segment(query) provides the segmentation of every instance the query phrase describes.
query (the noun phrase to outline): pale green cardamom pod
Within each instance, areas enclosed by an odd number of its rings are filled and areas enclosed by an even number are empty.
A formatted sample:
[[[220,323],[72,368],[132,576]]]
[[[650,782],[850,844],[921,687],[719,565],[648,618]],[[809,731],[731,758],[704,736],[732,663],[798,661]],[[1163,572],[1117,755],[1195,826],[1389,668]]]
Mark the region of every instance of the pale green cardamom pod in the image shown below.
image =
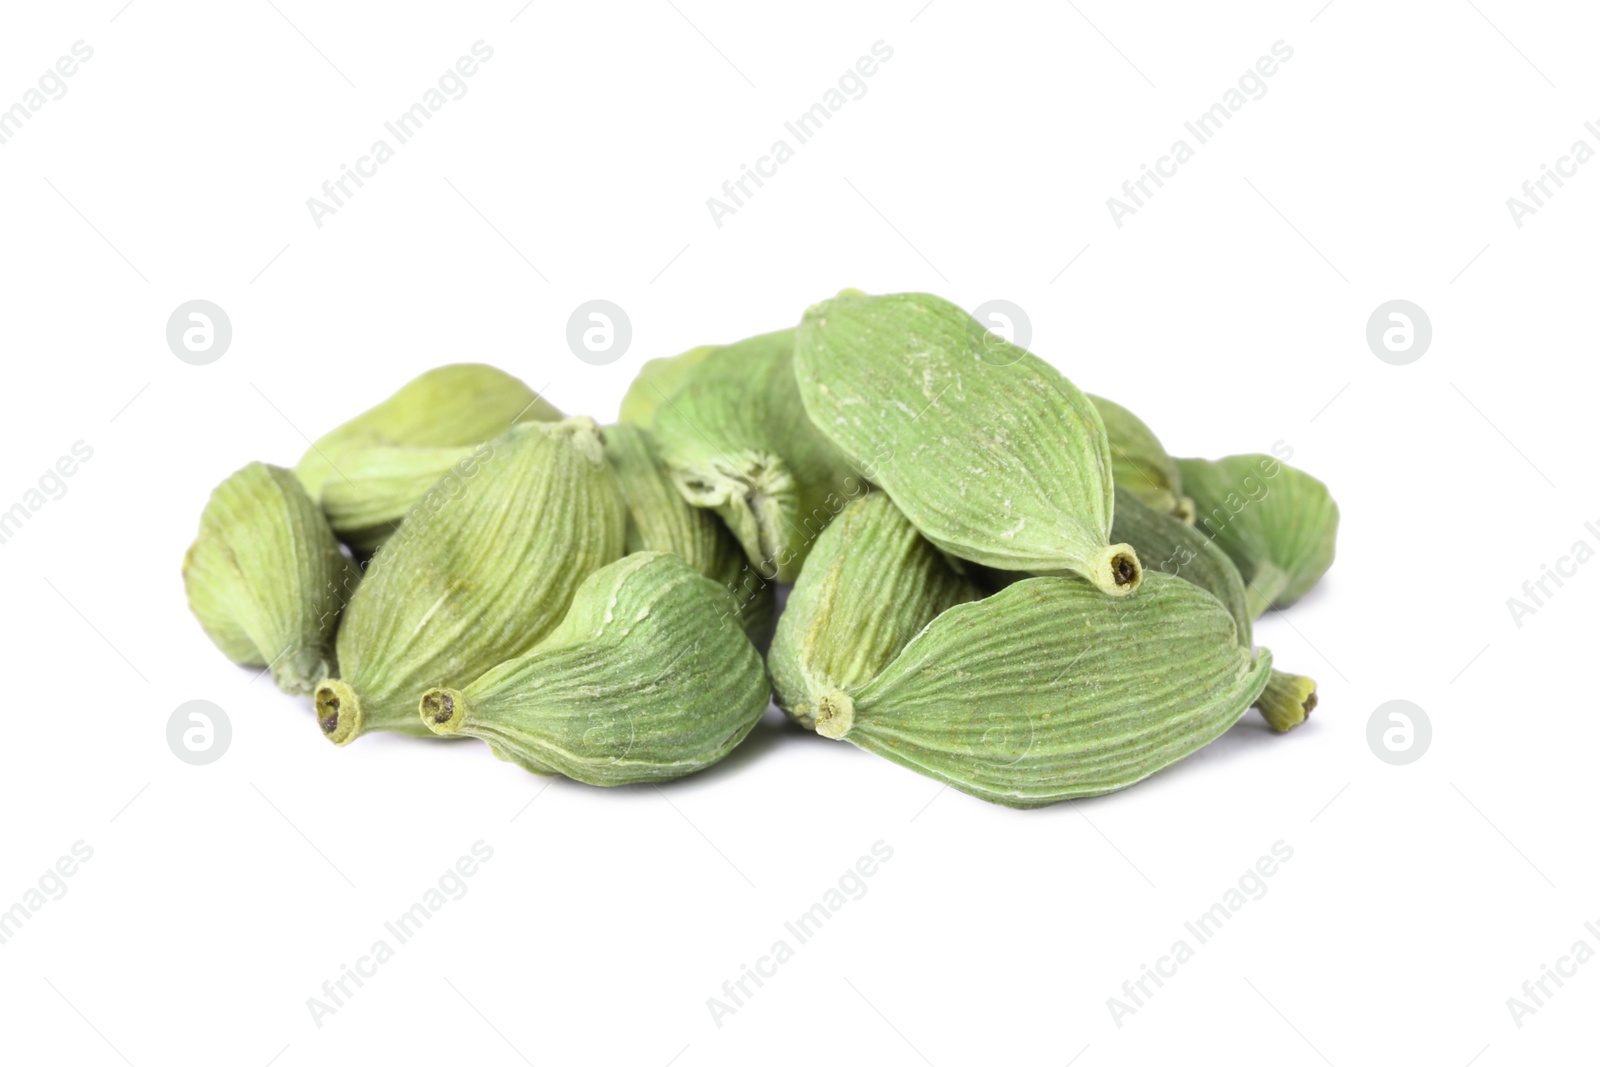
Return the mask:
[[[1113,536],[1132,545],[1149,568],[1183,578],[1210,593],[1221,602],[1235,621],[1240,645],[1247,649],[1253,645],[1253,617],[1249,610],[1244,582],[1231,560],[1211,539],[1194,527],[1149,507],[1123,486],[1118,485]],[[1317,704],[1316,683],[1310,678],[1287,674],[1274,669],[1255,705],[1274,729],[1282,733],[1303,722]]]
[[[920,535],[883,492],[872,492],[848,505],[820,538],[790,594],[767,657],[776,702],[803,725],[814,729],[818,703],[834,692],[852,690],[871,680],[925,627],[949,607],[980,598],[981,588],[954,570],[945,556]]]
[[[564,620],[546,639],[524,655],[503,663],[464,687],[429,689],[412,713],[435,734],[472,736],[487,741],[496,755],[538,774],[560,774],[589,784],[604,786],[665,781],[696,772],[722,759],[749,733],[768,705],[768,685],[759,655],[728,612],[727,593],[673,554],[635,553],[596,572],[580,587]]]
[[[434,486],[447,479],[459,482],[471,477],[479,464],[492,448],[485,442],[473,445],[422,447],[376,445],[348,451],[341,457],[339,473],[322,484],[321,504],[330,524],[339,537],[359,552],[374,552],[395,530],[413,506]]]
[[[1271,655],[1264,648],[1254,655],[1237,641],[1235,624],[1221,603],[1196,585],[1153,571],[1136,598],[1109,598],[1077,576],[1029,578],[983,600],[956,605],[938,616],[877,676],[862,686],[825,695],[818,703],[816,732],[842,739],[976,796],[1013,807],[1030,807],[1122,789],[1193,753],[1226,731],[1250,708],[1270,675]]]
[[[670,399],[691,369],[720,347],[712,345],[696,347],[676,356],[653,359],[645,362],[631,383],[620,405],[619,421],[647,428],[653,426],[657,410]]]
[[[799,399],[793,364],[794,330],[785,330],[718,348],[685,370],[678,388],[655,412],[653,428],[659,450],[682,496],[695,506],[713,509],[722,517],[762,576],[784,582],[794,581],[815,538],[850,497],[865,490],[864,480],[852,473],[837,449],[811,424]]]
[[[1152,430],[1128,409],[1107,399],[1090,395],[1090,399],[1102,418],[1111,452],[1114,481],[1118,488],[1126,488],[1150,507],[1188,522],[1194,519],[1194,503],[1183,494],[1181,474],[1175,461],[1166,451]]]
[[[189,604],[206,633],[232,662],[269,668],[279,688],[293,695],[309,695],[319,680],[333,669],[335,634],[342,608],[357,588],[360,573],[342,552],[321,512],[289,470],[252,462],[216,487],[202,515],[198,536],[185,555],[183,573]]]
[[[1325,484],[1269,455],[1235,455],[1218,460],[1178,459],[1185,487],[1196,505],[1196,527],[1226,552],[1247,584],[1247,604],[1253,619],[1272,607],[1287,608],[1309,591],[1333,563],[1339,511]]]
[[[607,457],[616,473],[628,508],[627,552],[652,551],[669,552],[687,561],[696,571],[722,586],[731,596],[738,622],[755,643],[765,638],[771,628],[775,596],[775,585],[757,574],[735,537],[712,511],[691,506],[675,488],[671,476],[659,458],[651,433],[640,426],[623,423],[604,428]]]
[[[420,501],[376,556],[348,608],[337,639],[341,676],[319,685],[315,694],[319,721],[325,733],[338,745],[374,729],[427,734],[416,713],[418,695],[433,686],[462,686],[498,664],[528,651],[558,625],[583,579],[624,554],[626,508],[596,424],[586,417],[554,423],[524,423],[491,442],[492,454],[479,463],[473,476],[453,485],[441,482]]]
[[[366,448],[394,446],[431,448],[473,446],[498,436],[520,421],[558,421],[564,416],[517,378],[491,366],[480,364],[453,364],[431,369],[404,385],[392,396],[314,441],[294,471],[314,499],[321,501],[324,488]]]
[[[925,537],[954,556],[999,569],[1083,575],[1105,594],[1124,595],[1139,587],[1142,567],[1132,547],[1109,541],[1113,510],[1112,459],[1103,423],[1092,402],[1048,363],[992,334],[961,308],[929,294],[878,296],[842,295],[809,309],[798,332],[794,359],[800,392],[811,419],[870,481],[883,488]]]

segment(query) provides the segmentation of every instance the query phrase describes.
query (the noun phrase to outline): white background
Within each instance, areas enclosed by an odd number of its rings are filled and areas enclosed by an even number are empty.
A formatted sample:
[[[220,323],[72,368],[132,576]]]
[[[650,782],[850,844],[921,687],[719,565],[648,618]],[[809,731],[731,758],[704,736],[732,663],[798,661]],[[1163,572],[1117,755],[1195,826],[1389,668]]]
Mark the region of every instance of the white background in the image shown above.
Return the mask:
[[[17,902],[80,839],[94,854],[0,951],[0,1053],[8,1062],[322,1064],[346,1062],[1124,1064],[1176,1062],[1508,1064],[1592,1060],[1600,962],[1586,965],[1518,1028],[1505,1002],[1600,923],[1600,866],[1594,857],[1595,630],[1600,564],[1587,564],[1518,628],[1505,603],[1600,522],[1593,453],[1595,231],[1600,165],[1591,163],[1518,229],[1505,202],[1600,119],[1594,14],[1583,5],[1349,0],[1215,4],[830,3],[416,4],[103,0],[8,8],[0,42],[0,107],[15,103],[79,39],[95,54],[0,151],[5,401],[0,510],[19,502],[78,440],[94,454],[0,551],[6,680],[0,909]],[[519,375],[565,410],[608,420],[642,360],[783,326],[843,286],[1014,301],[1031,316],[1034,348],[1085,389],[1132,405],[1180,456],[1268,450],[1278,440],[1333,489],[1343,513],[1338,562],[1311,597],[1256,631],[1284,668],[1316,676],[1323,701],[1308,726],[1279,738],[1253,715],[1200,755],[1120,795],[1022,813],[982,803],[850,747],[764,724],[724,766],[669,787],[604,791],[531,777],[478,747],[374,736],[339,750],[322,740],[307,708],[219,656],[187,613],[178,569],[210,487],[249,460],[291,465],[314,437],[436,363],[485,359]],[[1105,204],[1281,39],[1294,58],[1136,214],[1115,226]],[[305,206],[480,39],[494,58],[321,229]],[[467,889],[318,1027],[306,1005],[480,839],[494,850]],[[881,39],[894,57],[720,229],[705,205]],[[894,851],[854,900],[719,1027],[706,1006],[879,840]],[[1254,899],[1119,1028],[1107,1005],[1280,840],[1294,852]],[[218,302],[233,321],[232,348],[208,367],[180,363],[163,336],[171,310],[195,297]],[[592,297],[625,307],[635,334],[624,359],[594,368],[567,351],[566,318]],[[1372,309],[1402,297],[1432,317],[1433,346],[1408,367],[1379,362],[1363,337]],[[1387,699],[1416,701],[1434,724],[1425,757],[1395,768],[1368,750],[1367,718]],[[191,698],[217,702],[234,727],[223,759],[193,768],[168,751],[166,720]]]

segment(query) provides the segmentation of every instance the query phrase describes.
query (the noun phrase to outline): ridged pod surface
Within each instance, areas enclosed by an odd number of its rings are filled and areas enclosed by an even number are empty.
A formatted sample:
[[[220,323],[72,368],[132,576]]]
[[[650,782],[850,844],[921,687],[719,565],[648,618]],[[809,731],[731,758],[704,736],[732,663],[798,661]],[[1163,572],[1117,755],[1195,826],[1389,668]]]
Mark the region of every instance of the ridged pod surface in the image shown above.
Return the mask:
[[[1182,459],[1178,461],[1186,489],[1196,504],[1196,526],[1231,558],[1247,585],[1247,602],[1252,617],[1258,617],[1271,607],[1288,608],[1313,587],[1334,561],[1339,511],[1325,484],[1271,456],[1247,453],[1216,460]]]
[[[790,594],[767,657],[777,704],[809,728],[814,728],[818,703],[833,692],[850,690],[871,680],[933,619],[954,605],[980,598],[980,587],[956,572],[941,552],[923,538],[883,492],[872,492],[848,505],[822,536]]]
[[[692,773],[721,760],[749,733],[768,705],[768,686],[761,659],[728,612],[727,593],[675,555],[645,552],[630,555],[590,576],[580,588],[563,623],[529,653],[504,663],[464,687],[430,689],[411,713],[441,736],[470,736],[486,741],[497,756],[539,774],[559,774],[597,786],[666,781]]]
[[[1119,489],[1127,489],[1148,506],[1189,523],[1194,519],[1194,503],[1184,496],[1179,468],[1150,427],[1125,407],[1104,398],[1089,395],[1101,418],[1107,434],[1115,483]]]
[[[1183,578],[1210,593],[1221,602],[1235,621],[1241,645],[1249,649],[1253,641],[1253,618],[1248,605],[1245,584],[1231,560],[1200,530],[1149,507],[1122,486],[1117,487],[1117,512],[1112,535],[1131,544],[1152,569]],[[1255,705],[1274,729],[1283,732],[1303,722],[1317,704],[1316,682],[1308,677],[1291,675],[1275,669]]]
[[[656,413],[662,405],[669,401],[691,369],[720,347],[709,345],[694,348],[675,356],[652,359],[645,362],[631,383],[620,404],[619,421],[647,428],[653,425]]]
[[[622,556],[625,545],[626,509],[617,479],[606,460],[599,430],[590,418],[573,418],[559,423],[523,423],[492,442],[492,454],[460,485],[431,490],[374,558],[366,578],[349,605],[337,639],[341,677],[325,681],[315,692],[319,721],[325,733],[338,745],[375,728],[426,735],[415,710],[420,693],[434,686],[463,685],[498,664],[528,651],[560,623],[579,585],[592,573]]]
[[[189,605],[209,637],[230,660],[243,665],[269,667],[277,686],[288,694],[307,695],[334,666],[334,637],[343,606],[358,586],[359,574],[340,548],[322,514],[290,471],[260,463],[250,463],[215,488],[202,515],[199,533],[184,557],[183,574]]]
[[[998,569],[1081,574],[1107,595],[1125,595],[1139,587],[1141,566],[1131,547],[1109,543],[1113,506],[1112,460],[1104,426],[1092,402],[1049,364],[991,333],[962,308],[926,293],[879,296],[845,294],[808,309],[798,332],[794,360],[800,392],[811,419],[870,481],[883,488],[927,539],[957,557]]]
[[[437,367],[413,379],[388,398],[315,440],[294,470],[312,498],[327,507],[326,489],[339,482],[330,516],[336,532],[364,548],[377,547],[407,510],[391,504],[397,485],[409,485],[412,504],[473,446],[499,436],[521,421],[558,422],[564,416],[519,379],[490,365],[465,363]],[[462,449],[452,460],[437,454],[405,458],[393,453],[376,461],[363,458],[370,449]],[[363,493],[374,492],[377,501],[364,504]],[[362,509],[380,511],[378,523]],[[402,482],[395,477],[403,471],[413,475]],[[420,473],[408,469],[421,464]]]
[[[1220,736],[1249,709],[1271,674],[1271,653],[1253,654],[1238,644],[1232,618],[1214,597],[1182,579],[1151,572],[1137,597],[1111,600],[1079,577],[1028,578],[982,600],[958,605],[937,616],[881,673],[857,690],[825,699],[817,715],[816,732],[845,740],[983,799],[1015,807],[1031,807],[1123,789],[1183,758]]]

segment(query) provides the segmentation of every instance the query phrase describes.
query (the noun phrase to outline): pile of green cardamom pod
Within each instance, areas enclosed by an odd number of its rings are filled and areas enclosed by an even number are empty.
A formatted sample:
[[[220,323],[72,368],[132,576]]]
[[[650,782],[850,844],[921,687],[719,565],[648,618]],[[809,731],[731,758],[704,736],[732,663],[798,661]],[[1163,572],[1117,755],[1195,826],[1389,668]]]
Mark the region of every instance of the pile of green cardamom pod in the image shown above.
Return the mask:
[[[1083,393],[1049,364],[988,331],[961,308],[932,295],[844,293],[809,309],[798,327],[645,363],[612,426],[562,414],[513,376],[478,363],[438,367],[315,442],[293,470],[252,462],[215,489],[183,566],[189,602],[207,635],[233,662],[265,668],[284,692],[311,698],[322,734],[342,746],[371,731],[483,739],[500,759],[597,785],[668,781],[717,763],[747,736],[773,699],[801,727],[855,745],[988,801],[1024,808],[1125,788],[1207,745],[1254,707],[1280,732],[1300,724],[1316,703],[1314,681],[1275,670],[1270,652],[1252,645],[1252,620],[1301,598],[1331,565],[1339,513],[1324,484],[1270,455],[1176,460],[1129,409]],[[777,586],[793,586],[776,622]]]

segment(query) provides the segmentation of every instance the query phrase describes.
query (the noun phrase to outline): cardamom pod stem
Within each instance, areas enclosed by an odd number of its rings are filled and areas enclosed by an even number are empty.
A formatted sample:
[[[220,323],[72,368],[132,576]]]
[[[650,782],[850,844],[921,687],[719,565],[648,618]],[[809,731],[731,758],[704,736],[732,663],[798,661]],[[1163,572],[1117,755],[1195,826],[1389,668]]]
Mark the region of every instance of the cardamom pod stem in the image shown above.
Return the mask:
[[[341,678],[324,681],[315,694],[319,722],[329,738],[342,745],[373,729],[427,735],[417,715],[417,696],[432,686],[463,686],[489,669],[530,649],[559,624],[582,580],[623,554],[627,510],[596,425],[585,417],[560,422],[520,424],[493,442],[493,457],[458,485],[439,484],[416,506],[376,556],[348,608],[337,638]]]
[[[567,617],[547,638],[524,655],[504,663],[462,688],[431,688],[422,695],[416,713],[427,729],[442,736],[462,735],[486,740],[496,755],[536,773],[558,774],[599,786],[664,781],[690,774],[720,760],[748,734],[768,706],[768,686],[761,660],[728,611],[727,593],[675,555],[642,551],[591,574],[577,592]]]
[[[1275,731],[1285,732],[1303,723],[1317,704],[1316,683],[1312,679],[1273,670],[1255,706]]]
[[[309,695],[318,680],[334,668],[334,635],[344,604],[357,587],[359,576],[352,562],[343,555],[324,517],[289,470],[254,462],[234,473],[214,490],[201,518],[199,534],[184,558],[183,573],[189,605],[212,642],[237,664],[268,667],[280,689],[294,695]]]

